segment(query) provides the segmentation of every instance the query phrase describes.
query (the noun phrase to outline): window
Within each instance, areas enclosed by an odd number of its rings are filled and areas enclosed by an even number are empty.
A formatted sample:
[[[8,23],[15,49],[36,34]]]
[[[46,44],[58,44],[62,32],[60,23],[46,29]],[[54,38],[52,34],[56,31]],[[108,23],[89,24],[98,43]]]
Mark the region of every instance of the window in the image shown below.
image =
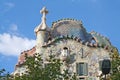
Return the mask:
[[[91,43],[94,44],[96,43],[96,40],[93,38],[92,37]]]
[[[76,71],[77,69],[77,74],[80,76],[87,76],[88,74],[88,63],[77,63],[76,67],[77,67]]]
[[[69,55],[69,51],[67,47],[64,47],[62,53],[63,58],[64,57],[68,57]]]
[[[104,59],[102,63],[102,73],[105,74],[109,74],[111,69],[111,63],[109,59]]]

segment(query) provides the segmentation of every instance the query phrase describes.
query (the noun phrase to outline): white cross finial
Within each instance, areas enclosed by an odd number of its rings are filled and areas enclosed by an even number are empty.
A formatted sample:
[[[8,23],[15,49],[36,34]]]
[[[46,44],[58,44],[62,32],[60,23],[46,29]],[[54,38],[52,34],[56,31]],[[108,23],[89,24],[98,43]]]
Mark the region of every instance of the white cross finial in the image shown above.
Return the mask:
[[[40,12],[41,14],[45,14],[45,16],[48,12],[49,11],[45,8],[47,7],[43,7],[41,11],[40,9]]]
[[[41,17],[42,21],[42,24],[45,25],[44,28],[46,27],[46,14],[48,13],[48,9],[47,11],[46,7],[43,7],[41,11],[40,9],[40,13],[43,14],[42,19]]]

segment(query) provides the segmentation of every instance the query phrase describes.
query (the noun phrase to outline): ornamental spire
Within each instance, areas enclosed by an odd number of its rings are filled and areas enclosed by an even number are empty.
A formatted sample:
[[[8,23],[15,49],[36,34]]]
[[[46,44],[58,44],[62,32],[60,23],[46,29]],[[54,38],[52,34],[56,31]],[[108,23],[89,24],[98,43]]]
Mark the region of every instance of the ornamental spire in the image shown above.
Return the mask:
[[[43,14],[42,19],[41,17],[42,23],[46,24],[46,14],[48,13],[48,9],[47,11],[46,7],[43,7],[41,11],[40,9],[40,13]]]
[[[42,24],[40,24],[36,27],[34,31],[37,32],[41,30],[49,30],[46,23],[46,14],[48,13],[48,9],[47,11],[46,7],[43,7],[40,11],[41,15],[42,13],[41,23]]]

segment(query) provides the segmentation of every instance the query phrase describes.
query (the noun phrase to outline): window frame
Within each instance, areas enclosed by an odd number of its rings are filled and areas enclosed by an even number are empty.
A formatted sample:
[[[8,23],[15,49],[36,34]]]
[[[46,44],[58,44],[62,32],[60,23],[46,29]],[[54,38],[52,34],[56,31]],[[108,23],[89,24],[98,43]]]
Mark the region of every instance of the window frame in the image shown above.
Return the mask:
[[[88,63],[86,62],[78,62],[80,63],[76,63],[76,73],[80,76],[88,76]],[[82,73],[81,74],[81,72],[82,72]]]

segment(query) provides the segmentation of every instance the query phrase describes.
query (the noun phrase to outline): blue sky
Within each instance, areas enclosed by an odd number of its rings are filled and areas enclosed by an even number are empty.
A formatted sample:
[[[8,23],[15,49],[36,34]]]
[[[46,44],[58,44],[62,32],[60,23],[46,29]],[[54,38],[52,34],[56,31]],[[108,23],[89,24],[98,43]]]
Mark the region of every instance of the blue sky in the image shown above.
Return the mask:
[[[45,6],[46,6],[49,11],[49,13],[47,16],[47,24],[49,27],[53,24],[51,23],[60,19],[67,18],[73,18],[78,20],[82,20],[84,26],[88,32],[95,31],[109,38],[112,44],[120,50],[120,8],[120,0],[0,0],[0,69],[4,67],[7,71],[11,72],[14,70],[14,66],[17,62],[19,54],[23,51],[31,48],[35,45],[35,41],[36,37],[34,32],[34,28],[41,22],[41,16],[42,16],[39,12],[42,7]]]

